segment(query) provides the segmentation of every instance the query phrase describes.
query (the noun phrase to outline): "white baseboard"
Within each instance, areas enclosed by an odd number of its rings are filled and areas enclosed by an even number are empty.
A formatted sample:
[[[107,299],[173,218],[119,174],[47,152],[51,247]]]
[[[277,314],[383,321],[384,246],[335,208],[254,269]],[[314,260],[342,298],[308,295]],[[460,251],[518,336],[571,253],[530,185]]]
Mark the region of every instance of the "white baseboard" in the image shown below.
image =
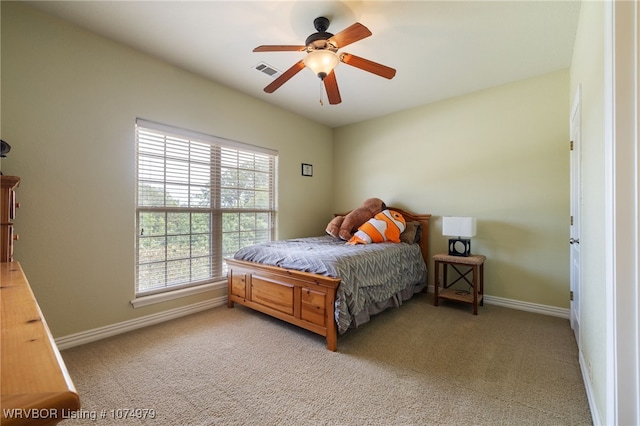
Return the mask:
[[[162,312],[102,327],[81,332],[55,339],[55,342],[59,350],[62,350],[88,343],[123,333],[148,326],[177,318],[208,309],[226,304],[227,302],[227,296],[217,298]]]
[[[589,372],[584,359],[582,351],[579,351],[579,363],[581,370],[582,375],[590,410],[591,411],[592,419],[594,426],[601,426],[602,424],[599,419],[600,419],[599,414],[597,410],[597,404],[595,404],[594,393]]]
[[[538,304],[493,296],[488,295],[484,295],[484,302],[487,304],[501,306],[513,309],[537,313],[545,315],[569,319],[570,317],[570,311],[566,308],[560,308],[546,305]],[[429,286],[429,291],[432,295],[434,291],[434,286]]]
[[[102,327],[73,334],[55,339],[56,344],[59,350],[63,350],[148,326],[226,304],[227,296],[217,298],[205,301],[186,306]],[[485,295],[484,300],[487,304],[491,304],[505,307],[520,310],[569,319],[569,309],[566,309],[520,301]],[[433,294],[433,286],[429,286],[429,291]]]
[[[546,305],[532,303],[486,295],[484,297],[485,303],[509,308],[519,310],[568,319],[570,318],[570,312],[568,308],[562,308]]]

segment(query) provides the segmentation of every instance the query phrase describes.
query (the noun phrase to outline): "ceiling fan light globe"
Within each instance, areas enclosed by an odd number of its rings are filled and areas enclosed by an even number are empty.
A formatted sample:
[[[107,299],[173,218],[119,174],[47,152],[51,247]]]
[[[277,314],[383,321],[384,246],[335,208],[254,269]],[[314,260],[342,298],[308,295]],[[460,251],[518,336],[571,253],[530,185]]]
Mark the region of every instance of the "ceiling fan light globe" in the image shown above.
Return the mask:
[[[308,53],[304,60],[304,65],[310,69],[322,80],[339,64],[339,58],[335,53],[329,50],[316,50]]]

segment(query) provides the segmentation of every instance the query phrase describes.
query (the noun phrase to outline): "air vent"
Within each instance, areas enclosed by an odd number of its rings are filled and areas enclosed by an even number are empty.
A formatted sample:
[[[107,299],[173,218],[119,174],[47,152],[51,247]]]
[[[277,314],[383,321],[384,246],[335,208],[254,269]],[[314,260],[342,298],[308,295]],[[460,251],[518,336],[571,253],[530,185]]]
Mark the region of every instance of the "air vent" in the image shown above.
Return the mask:
[[[263,62],[259,62],[254,68],[257,70],[273,78],[277,77],[281,72],[273,67]]]

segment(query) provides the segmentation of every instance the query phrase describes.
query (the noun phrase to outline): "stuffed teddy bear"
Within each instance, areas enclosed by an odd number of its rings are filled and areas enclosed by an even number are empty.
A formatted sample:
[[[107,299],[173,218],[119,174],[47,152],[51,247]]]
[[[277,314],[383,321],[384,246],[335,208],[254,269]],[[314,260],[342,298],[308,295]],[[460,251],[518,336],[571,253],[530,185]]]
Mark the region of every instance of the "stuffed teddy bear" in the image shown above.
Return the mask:
[[[398,212],[386,209],[379,213],[362,225],[358,229],[351,239],[346,243],[351,245],[360,244],[365,244],[387,242],[400,243],[400,234],[406,229],[406,223],[404,217]]]
[[[386,205],[380,198],[371,198],[364,201],[363,205],[343,216],[337,216],[332,219],[327,226],[326,231],[331,236],[347,241],[352,237],[354,232],[362,225],[377,214],[386,209]]]

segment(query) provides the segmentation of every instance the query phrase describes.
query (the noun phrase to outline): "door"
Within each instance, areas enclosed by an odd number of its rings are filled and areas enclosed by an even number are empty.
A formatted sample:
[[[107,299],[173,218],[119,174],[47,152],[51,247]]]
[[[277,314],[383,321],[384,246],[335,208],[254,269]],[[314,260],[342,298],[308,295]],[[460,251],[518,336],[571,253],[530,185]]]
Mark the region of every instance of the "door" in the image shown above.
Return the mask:
[[[581,286],[581,262],[580,239],[581,207],[581,159],[580,155],[581,139],[581,89],[579,85],[572,107],[570,119],[570,225],[570,236],[569,240],[570,260],[570,292],[571,297],[570,308],[570,318],[571,326],[574,332],[579,347],[580,345],[580,308]]]

